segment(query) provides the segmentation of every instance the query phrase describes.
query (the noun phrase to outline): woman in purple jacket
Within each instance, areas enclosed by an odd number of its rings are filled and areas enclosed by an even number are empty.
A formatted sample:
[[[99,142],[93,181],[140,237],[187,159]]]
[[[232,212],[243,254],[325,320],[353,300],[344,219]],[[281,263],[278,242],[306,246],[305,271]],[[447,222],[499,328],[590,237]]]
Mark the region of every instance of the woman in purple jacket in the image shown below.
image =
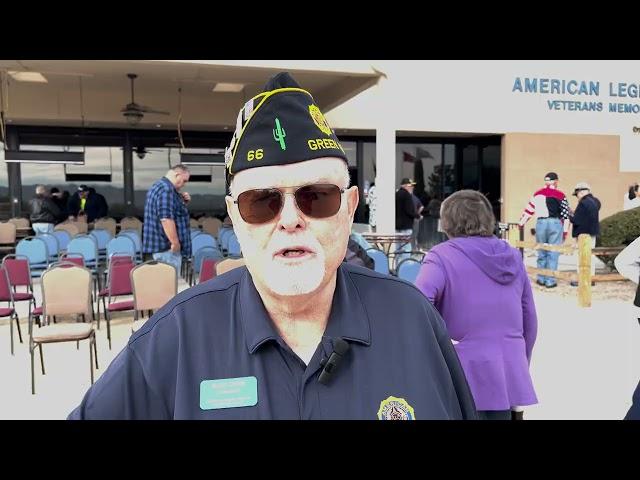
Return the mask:
[[[529,366],[537,332],[537,317],[529,279],[519,252],[504,241],[493,236],[495,220],[490,203],[482,193],[470,190],[461,190],[448,197],[441,205],[441,227],[450,239],[434,247],[427,253],[415,284],[440,312],[455,346],[481,418],[492,419],[511,419],[511,407],[537,404],[537,399],[529,372]]]

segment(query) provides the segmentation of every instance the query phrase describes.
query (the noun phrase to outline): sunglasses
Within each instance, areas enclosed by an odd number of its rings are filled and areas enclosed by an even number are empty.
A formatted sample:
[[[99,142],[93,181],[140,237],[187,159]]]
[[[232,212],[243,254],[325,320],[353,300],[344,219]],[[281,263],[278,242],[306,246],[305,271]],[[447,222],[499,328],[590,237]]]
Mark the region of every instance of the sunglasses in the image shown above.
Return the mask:
[[[305,215],[312,218],[327,218],[336,214],[340,210],[342,195],[346,190],[332,184],[312,184],[299,187],[292,187],[297,208]],[[250,224],[259,224],[269,222],[278,216],[284,205],[285,192],[276,188],[248,190],[240,194],[234,202],[238,207],[240,214],[244,221]]]

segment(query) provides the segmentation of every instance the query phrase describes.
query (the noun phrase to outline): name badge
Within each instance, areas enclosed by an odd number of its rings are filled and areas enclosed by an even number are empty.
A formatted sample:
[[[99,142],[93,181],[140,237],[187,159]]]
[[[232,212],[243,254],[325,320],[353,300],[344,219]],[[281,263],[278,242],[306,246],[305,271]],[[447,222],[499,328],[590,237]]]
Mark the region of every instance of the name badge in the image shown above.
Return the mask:
[[[200,408],[203,410],[209,410],[231,408],[254,406],[257,404],[257,379],[253,376],[245,377],[211,380],[203,380],[200,385]]]

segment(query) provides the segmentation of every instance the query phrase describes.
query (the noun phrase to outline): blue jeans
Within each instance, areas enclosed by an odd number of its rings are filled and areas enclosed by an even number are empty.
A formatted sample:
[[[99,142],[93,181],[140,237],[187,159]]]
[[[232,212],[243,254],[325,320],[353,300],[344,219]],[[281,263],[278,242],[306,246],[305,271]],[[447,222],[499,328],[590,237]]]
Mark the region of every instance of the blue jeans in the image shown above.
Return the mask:
[[[559,218],[539,218],[536,224],[536,243],[545,243],[559,246],[562,242],[563,232],[563,224]],[[537,267],[542,269],[557,270],[558,260],[560,253],[543,250],[538,250]],[[538,282],[543,283],[547,286],[552,286],[556,285],[556,278],[542,275],[537,275]]]
[[[182,258],[181,253],[174,253],[169,250],[164,252],[153,253],[153,259],[173,266],[176,270],[179,276],[181,271]]]
[[[32,227],[33,230],[36,235],[48,233],[50,234],[53,233],[54,229],[54,224],[52,223],[34,223],[33,222]]]

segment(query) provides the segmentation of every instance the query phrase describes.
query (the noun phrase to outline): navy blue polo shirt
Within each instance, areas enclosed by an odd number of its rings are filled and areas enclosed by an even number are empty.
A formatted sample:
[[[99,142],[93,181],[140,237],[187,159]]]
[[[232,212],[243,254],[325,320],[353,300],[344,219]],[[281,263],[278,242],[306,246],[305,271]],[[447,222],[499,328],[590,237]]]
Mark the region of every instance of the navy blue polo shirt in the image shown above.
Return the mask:
[[[305,365],[280,337],[268,315],[246,267],[239,268],[182,292],[155,314],[132,338],[68,418],[74,419],[376,419],[380,418],[451,419],[476,418],[475,406],[462,369],[440,315],[419,290],[409,283],[358,266],[342,263],[337,272],[336,290],[326,331],[309,364]],[[317,381],[322,369],[321,361],[332,354],[335,339],[343,338],[350,346],[327,386]]]

